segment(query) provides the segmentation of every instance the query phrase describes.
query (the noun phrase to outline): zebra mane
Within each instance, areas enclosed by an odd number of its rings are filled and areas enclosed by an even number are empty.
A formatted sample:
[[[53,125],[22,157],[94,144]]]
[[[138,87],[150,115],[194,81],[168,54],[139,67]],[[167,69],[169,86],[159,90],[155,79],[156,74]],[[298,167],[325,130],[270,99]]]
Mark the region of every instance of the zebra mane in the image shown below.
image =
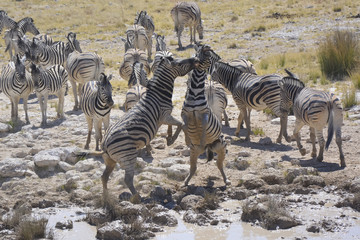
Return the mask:
[[[294,86],[302,89],[303,88],[305,87],[305,84],[300,80],[296,78],[291,76],[286,76],[288,77],[285,77],[280,80],[279,80],[278,84],[282,90],[286,86]]]

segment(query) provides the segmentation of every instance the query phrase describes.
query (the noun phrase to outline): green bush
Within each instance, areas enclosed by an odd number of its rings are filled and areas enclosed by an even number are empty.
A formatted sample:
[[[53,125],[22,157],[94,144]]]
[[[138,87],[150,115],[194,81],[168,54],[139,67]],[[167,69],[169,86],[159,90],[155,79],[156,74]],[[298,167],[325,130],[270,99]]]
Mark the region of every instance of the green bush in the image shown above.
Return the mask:
[[[336,30],[333,34],[328,36],[324,42],[320,44],[318,52],[318,56],[321,69],[322,73],[326,76],[331,79],[341,79],[346,76],[349,76],[359,63],[360,48],[356,34],[350,31],[346,31]]]

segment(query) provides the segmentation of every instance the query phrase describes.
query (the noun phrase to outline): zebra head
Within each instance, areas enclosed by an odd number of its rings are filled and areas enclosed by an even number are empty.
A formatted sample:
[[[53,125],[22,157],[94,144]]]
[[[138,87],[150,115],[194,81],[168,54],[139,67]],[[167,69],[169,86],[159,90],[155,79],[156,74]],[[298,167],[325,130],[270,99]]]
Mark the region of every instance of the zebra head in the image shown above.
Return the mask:
[[[112,75],[108,76],[108,77],[103,73],[101,73],[100,78],[101,79],[97,82],[98,92],[100,99],[104,102],[107,107],[112,107],[114,103],[113,99],[112,98],[112,86],[110,82],[111,78],[112,80]]]
[[[166,48],[165,38],[164,40],[165,36],[157,35],[159,34],[154,33],[154,34],[156,41],[156,51],[166,51],[167,47]]]
[[[147,83],[147,77],[146,73],[144,69],[144,64],[139,62],[136,62],[133,64],[132,71],[130,78],[128,82],[128,86],[131,87],[137,84],[139,84],[146,87]]]
[[[201,23],[197,25],[196,28],[197,31],[199,35],[200,40],[203,39],[203,28],[202,23]]]
[[[34,85],[35,88],[38,88],[39,86],[39,82],[40,68],[38,67],[33,63],[31,63],[30,66],[30,70],[32,78]]]
[[[33,19],[29,17],[26,17],[22,19],[18,22],[19,29],[24,35],[27,32],[29,32],[33,34],[33,35],[37,35],[40,34],[40,33],[36,27]]]
[[[45,48],[45,44],[38,39],[39,38],[34,37],[32,42],[30,46],[29,47],[29,51],[28,51],[30,58],[31,61],[37,63],[39,62],[39,59],[42,53],[43,53],[43,49]]]
[[[25,62],[25,58],[20,59],[19,55],[16,55],[14,63],[15,63],[15,75],[18,80],[23,83],[26,82],[26,71],[24,63]]]
[[[22,38],[19,33],[18,31],[17,35],[18,34],[16,38],[12,39],[15,41],[15,45],[17,48],[18,53],[22,55],[25,55],[27,59],[31,59],[30,47],[32,43],[31,42],[25,35]]]
[[[278,84],[281,90],[280,92],[281,100],[281,108],[287,109],[293,104],[296,97],[300,91],[304,88],[305,88],[305,84],[300,80],[294,77],[290,76],[289,77],[285,77],[278,81]]]
[[[171,75],[174,78],[185,75],[199,65],[199,60],[197,57],[193,57],[185,59],[174,59],[173,56],[162,56],[158,67],[154,74],[155,75],[158,73],[162,72],[166,72],[167,75]]]
[[[70,31],[66,37],[68,41],[66,48],[68,49],[68,51],[72,52],[76,50],[77,52],[82,53],[82,49],[81,49],[79,41],[76,38],[76,33],[71,32]]]
[[[197,51],[195,56],[199,59],[200,63],[197,68],[197,69],[201,71],[205,71],[208,70],[211,64],[211,54],[212,50],[210,46],[208,45],[203,45],[198,43],[198,44],[195,45],[195,50]]]

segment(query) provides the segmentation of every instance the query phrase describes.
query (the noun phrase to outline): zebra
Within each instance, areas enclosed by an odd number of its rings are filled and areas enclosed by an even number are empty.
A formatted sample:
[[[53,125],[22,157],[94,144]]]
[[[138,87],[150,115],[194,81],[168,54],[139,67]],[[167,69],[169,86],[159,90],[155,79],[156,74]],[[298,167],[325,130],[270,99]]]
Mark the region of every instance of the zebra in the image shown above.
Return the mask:
[[[32,33],[34,35],[38,35],[39,33],[38,29],[35,27],[33,18],[28,17],[24,17],[26,18],[21,19],[14,27],[7,31],[6,32],[4,37],[5,41],[6,48],[5,51],[6,53],[8,50],[10,57],[11,60],[13,56],[13,50],[15,54],[16,54],[20,53],[16,44],[18,38],[23,36],[28,32]]]
[[[147,37],[149,42],[148,47],[148,54],[150,57],[151,59],[152,51],[152,37],[154,33],[155,29],[155,26],[153,21],[150,15],[148,15],[146,11],[141,11],[139,14],[138,12],[134,21],[134,25],[139,25],[144,27],[146,32]]]
[[[57,109],[57,117],[63,119],[64,117],[64,103],[65,93],[67,89],[68,74],[64,67],[60,65],[55,65],[48,69],[44,70],[34,64],[30,65],[32,79],[35,88],[35,92],[37,96],[39,102],[42,115],[42,119],[41,126],[47,126],[47,103],[49,95],[56,95],[59,99]]]
[[[0,33],[1,33],[3,28],[11,29],[15,28],[17,23],[11,18],[10,18],[4,10],[0,10]]]
[[[220,83],[231,92],[235,102],[240,110],[237,127],[235,131],[235,135],[238,136],[242,120],[245,119],[245,122],[247,130],[246,141],[250,140],[250,134],[251,130],[250,125],[250,114],[248,114],[248,109],[262,110],[266,108],[270,109],[278,116],[280,116],[280,121],[281,125],[279,135],[277,139],[277,143],[281,143],[282,135],[289,142],[291,140],[287,133],[287,120],[288,112],[280,108],[280,88],[276,82],[283,78],[277,74],[260,76],[249,73],[244,73],[243,71],[228,64],[218,61],[213,64],[213,68],[211,74],[213,80]]]
[[[174,118],[171,114],[173,106],[172,103],[172,96],[175,78],[179,76],[183,76],[199,64],[198,58],[191,58],[180,60],[169,57],[164,57],[153,77],[149,82],[147,92],[145,97],[140,99],[138,103],[121,117],[117,122],[111,125],[105,133],[102,145],[102,152],[98,154],[87,154],[90,155],[102,155],[106,166],[102,176],[103,191],[105,195],[108,189],[107,185],[109,177],[118,162],[125,171],[125,183],[133,195],[139,196],[133,184],[133,181],[136,159],[138,155],[138,150],[141,149],[153,139],[160,126],[163,124],[177,125],[178,127],[174,136],[167,136],[167,145],[173,144],[182,127],[182,122]],[[83,153],[79,153],[76,155],[83,155]]]
[[[105,70],[105,66],[102,58],[95,53],[89,53],[91,52],[82,53],[77,51],[73,51],[75,52],[70,53],[66,61],[66,69],[69,75],[69,79],[73,90],[74,100],[75,102],[73,110],[75,111],[79,109],[78,92],[81,96],[82,87],[86,82],[91,81],[95,81],[99,80],[101,75]],[[76,86],[78,82],[78,87]]]
[[[150,68],[149,64],[147,60],[146,54],[144,51],[137,49],[131,48],[126,51],[126,52],[124,56],[124,59],[119,69],[119,73],[121,77],[122,78],[127,81],[129,81],[133,68],[133,64],[136,62],[142,63],[144,69],[149,76],[150,72]]]
[[[136,62],[135,64],[134,62],[132,74],[129,80],[128,85],[129,88],[126,94],[125,102],[124,104],[125,112],[129,110],[139,101],[141,97],[146,94],[146,91],[147,79],[145,71],[143,69],[143,64],[138,62]]]
[[[148,37],[145,29],[143,26],[135,24],[135,25],[129,27],[126,32],[126,42],[125,46],[127,46],[124,51],[126,51],[130,48],[132,48],[139,49],[144,51],[147,50],[148,59],[148,62],[151,62],[151,42]]]
[[[202,63],[196,68],[192,70],[190,78],[188,82],[188,87],[184,103],[182,109],[181,116],[184,122],[183,132],[184,130],[186,144],[190,147],[190,172],[185,181],[185,186],[187,186],[190,180],[195,173],[197,160],[200,154],[204,152],[207,148],[209,153],[208,156],[208,160],[211,160],[212,156],[212,151],[216,152],[218,157],[217,162],[217,166],[219,169],[226,185],[231,184],[227,179],[223,169],[223,162],[225,158],[226,146],[221,130],[222,130],[221,122],[208,105],[205,94],[205,81],[207,78],[207,70],[210,66],[210,55],[207,51],[211,51],[210,47],[206,45],[199,47],[196,55]]]
[[[91,139],[91,134],[94,122],[95,133],[96,151],[99,151],[99,144],[102,140],[102,124],[104,124],[105,131],[108,129],[110,121],[110,112],[114,102],[112,98],[112,87],[110,81],[112,79],[112,75],[107,77],[104,73],[101,73],[99,81],[90,81],[85,83],[83,87],[82,93],[80,100],[80,104],[81,108],[85,115],[88,126],[88,131],[87,140],[84,148],[89,150],[89,146]]]
[[[42,33],[38,34],[34,37],[36,38],[40,41],[46,44],[47,45],[51,46],[54,42],[51,36],[46,34],[40,34]]]
[[[151,67],[151,72],[153,72],[154,73],[159,63],[163,57],[168,56],[172,56],[172,54],[169,50],[168,52],[165,41],[165,36],[157,35],[159,34],[154,33],[154,34],[156,41],[156,51],[153,63]]]
[[[24,56],[21,60],[18,55],[15,56],[14,57],[14,61],[10,61],[7,65],[3,67],[0,77],[0,90],[10,99],[11,103],[11,121],[15,123],[18,121],[18,105],[20,98],[23,98],[23,105],[24,107],[26,124],[30,123],[27,110],[27,105],[28,97],[33,91],[33,85],[30,74],[26,71],[24,63],[26,58]]]
[[[229,65],[237,68],[245,72],[257,75],[256,70],[252,62],[243,58],[239,58],[241,59],[235,59],[230,61],[229,64]]]
[[[332,139],[335,130],[336,138],[336,142],[339,149],[340,157],[340,163],[341,167],[346,167],[344,155],[342,149],[341,128],[343,121],[343,116],[342,107],[339,99],[334,94],[310,88],[305,87],[304,83],[290,74],[290,76],[282,78],[278,83],[281,89],[281,108],[288,110],[292,104],[293,106],[294,114],[296,118],[293,136],[296,140],[301,155],[305,155],[306,151],[301,144],[300,140],[300,131],[303,126],[306,125],[310,126],[310,137],[312,144],[312,151],[311,156],[315,158],[317,154],[315,137],[318,140],[320,148],[317,160],[321,162],[323,159],[324,146],[327,151]],[[328,135],[326,145],[323,136],[323,129],[326,125],[328,123]]]
[[[34,36],[33,41],[30,47],[31,61],[36,64],[40,65],[43,67],[47,67],[52,66],[56,64],[65,66],[68,57],[71,52],[75,51],[82,52],[80,45],[76,37],[76,33],[70,32],[66,37],[68,41],[66,44],[61,41],[54,43],[50,46],[46,44],[42,41],[35,37]]]
[[[175,26],[175,30],[177,34],[179,50],[183,50],[182,44],[180,38],[182,32],[187,25],[190,29],[190,44],[195,43],[196,39],[195,35],[197,30],[200,39],[203,39],[203,29],[201,17],[201,12],[199,6],[194,2],[179,2],[171,11],[171,16],[174,22]]]

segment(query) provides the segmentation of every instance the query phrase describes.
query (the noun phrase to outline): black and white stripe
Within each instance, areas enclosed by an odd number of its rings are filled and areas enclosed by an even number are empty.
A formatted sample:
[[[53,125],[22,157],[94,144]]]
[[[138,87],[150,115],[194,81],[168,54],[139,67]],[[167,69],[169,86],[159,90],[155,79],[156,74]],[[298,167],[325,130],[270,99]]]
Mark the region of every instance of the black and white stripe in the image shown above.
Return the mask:
[[[155,55],[154,60],[151,67],[151,72],[153,72],[154,73],[159,63],[163,57],[171,57],[173,54],[169,51],[167,49],[165,40],[165,36],[154,34],[156,39],[156,51]]]
[[[114,124],[109,127],[105,134],[102,148],[104,152],[102,155],[106,164],[106,168],[102,176],[103,186],[105,192],[107,189],[107,181],[117,162],[125,171],[125,182],[127,186],[133,194],[137,193],[133,184],[133,180],[136,160],[139,150],[149,143],[155,136],[159,128],[162,124],[173,125],[178,125],[175,135],[167,138],[167,145],[172,144],[177,137],[181,130],[182,122],[174,118],[171,114],[173,108],[172,101],[172,96],[175,78],[186,74],[195,67],[198,62],[195,58],[191,58],[182,60],[175,60],[170,57],[163,59],[153,77],[148,83],[146,96],[139,101],[136,105],[127,112]]]
[[[148,15],[146,11],[142,11],[139,13],[137,13],[134,23],[134,25],[140,25],[144,27],[146,32],[147,37],[149,42],[147,50],[148,50],[148,54],[151,58],[152,52],[152,37],[154,33],[155,29],[155,26],[153,21],[150,15]]]
[[[11,119],[15,124],[18,119],[18,104],[20,99],[23,98],[24,109],[25,113],[25,119],[27,124],[30,123],[27,110],[27,106],[28,96],[32,93],[33,89],[33,85],[32,83],[30,74],[26,71],[24,63],[25,59],[20,60],[17,54],[15,62],[10,62],[5,66],[3,68],[1,72],[0,79],[0,90],[10,99],[11,103]]]
[[[69,75],[69,79],[73,90],[74,99],[75,101],[74,110],[79,110],[78,91],[80,96],[82,87],[86,82],[91,81],[96,81],[100,80],[100,76],[105,70],[105,66],[102,58],[95,53],[81,53],[77,51],[73,51],[68,57],[66,63],[66,69]]]
[[[179,49],[183,49],[180,37],[181,39],[181,34],[185,27],[190,27],[190,44],[196,43],[196,39],[195,35],[197,30],[200,39],[203,39],[203,29],[201,17],[201,12],[199,6],[194,2],[179,2],[171,11],[171,16],[174,22],[175,26],[175,30],[177,34],[178,39],[178,43]]]
[[[42,115],[42,120],[41,125],[46,127],[47,123],[47,103],[49,95],[56,95],[59,100],[57,108],[57,118],[64,118],[64,105],[65,93],[67,89],[68,76],[67,72],[64,67],[60,65],[56,65],[46,70],[42,70],[42,68],[38,67],[34,64],[30,65],[32,79],[37,97],[39,102]]]
[[[122,78],[128,82],[132,73],[134,63],[138,62],[143,64],[143,67],[147,74],[150,74],[150,67],[148,62],[147,59],[146,53],[143,51],[138,49],[130,48],[131,49],[127,50],[124,56],[124,59],[119,69],[119,73]]]
[[[276,75],[269,75],[259,76],[241,71],[241,70],[222,62],[217,62],[213,64],[213,69],[211,75],[213,80],[219,82],[227,89],[231,92],[235,102],[239,108],[240,112],[238,119],[238,124],[234,135],[238,135],[240,131],[240,126],[243,119],[245,119],[245,123],[247,128],[247,133],[246,140],[250,140],[250,114],[248,114],[248,109],[262,110],[266,108],[271,109],[273,113],[281,118],[281,126],[279,135],[277,139],[278,144],[280,142],[283,135],[288,142],[290,138],[287,134],[287,112],[281,111],[280,104],[280,88],[277,82],[283,77]]]
[[[0,33],[1,33],[3,28],[10,29],[11,29],[15,28],[17,24],[16,21],[15,21],[7,15],[7,14],[4,10],[0,10]]]
[[[145,51],[147,51],[148,59],[149,63],[151,60],[151,47],[152,49],[151,42],[151,37],[149,41],[145,28],[143,26],[135,24],[135,25],[129,27],[126,32],[127,37],[126,42],[126,46],[128,46],[128,48],[132,48],[139,49]],[[129,49],[125,49],[126,52]]]
[[[181,114],[184,124],[183,130],[185,134],[185,140],[187,145],[190,146],[190,172],[185,181],[186,186],[196,171],[197,166],[196,165],[198,157],[207,149],[210,154],[208,155],[209,159],[207,160],[211,160],[213,151],[218,154],[217,165],[222,175],[223,179],[226,184],[230,183],[227,179],[223,169],[223,162],[225,158],[226,148],[226,144],[221,133],[222,127],[221,122],[209,106],[205,94],[205,81],[207,78],[207,70],[210,66],[210,47],[205,45],[198,47],[197,56],[202,62],[199,66],[192,71],[188,82],[188,86],[186,95]]]
[[[146,93],[147,77],[145,72],[143,69],[143,64],[141,63],[136,62],[133,66],[133,70],[130,78],[128,82],[128,86],[129,88],[126,94],[124,106],[125,110],[126,111],[130,110]]]
[[[305,155],[306,151],[301,144],[300,134],[299,132],[304,125],[310,126],[310,137],[312,144],[312,158],[317,156],[315,136],[317,138],[320,148],[317,160],[322,162],[324,148],[328,149],[335,131],[336,137],[336,142],[338,146],[340,155],[340,161],[341,167],[346,167],[344,155],[342,149],[341,128],[343,121],[343,115],[340,101],[334,94],[306,87],[301,81],[293,77],[285,77],[278,82],[281,89],[281,104],[282,108],[287,109],[293,104],[293,109],[296,119],[294,131],[294,136],[297,142],[297,145],[301,154]],[[323,128],[328,124],[328,135],[326,145],[323,135]]]
[[[94,124],[95,131],[96,151],[99,151],[99,144],[102,140],[102,124],[104,124],[105,131],[108,129],[110,121],[110,114],[111,108],[114,103],[112,97],[112,87],[110,81],[112,77],[111,74],[108,78],[103,72],[100,77],[99,81],[90,81],[86,83],[83,87],[82,93],[80,100],[80,104],[81,108],[85,115],[88,126],[88,134],[86,143],[84,148],[89,150],[89,146],[91,139],[91,135],[93,124]]]

